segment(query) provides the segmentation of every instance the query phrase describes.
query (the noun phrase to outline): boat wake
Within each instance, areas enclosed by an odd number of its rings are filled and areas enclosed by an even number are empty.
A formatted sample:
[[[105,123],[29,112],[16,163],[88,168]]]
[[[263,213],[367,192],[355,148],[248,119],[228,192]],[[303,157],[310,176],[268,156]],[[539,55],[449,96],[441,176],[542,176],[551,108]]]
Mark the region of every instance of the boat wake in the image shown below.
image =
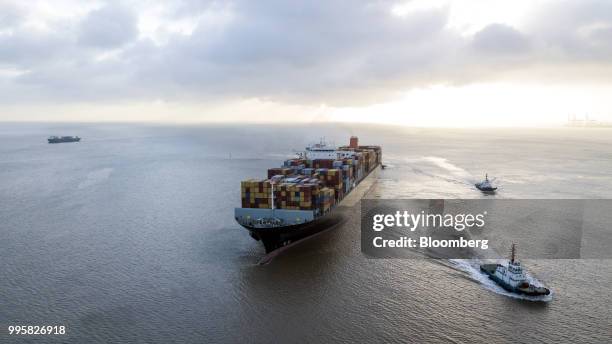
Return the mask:
[[[481,182],[480,177],[475,176],[463,168],[452,163],[445,158],[433,156],[422,156],[420,157],[403,159],[405,160],[402,162],[408,163],[414,174],[422,175],[433,179],[437,181],[442,181],[456,185],[467,186],[472,190],[475,184]],[[495,183],[498,188],[501,187],[500,180],[497,178],[491,178],[490,181]]]
[[[524,295],[508,292],[492,280],[486,275],[480,271],[480,266],[483,262],[478,259],[450,259],[449,261],[453,267],[468,274],[471,279],[481,284],[486,289],[495,293],[517,299],[541,302],[547,302],[552,301],[554,293],[552,289],[551,291],[549,295],[541,296],[532,296]],[[527,278],[528,282],[536,286],[541,287],[545,286],[538,280],[528,273],[525,273],[525,277]]]
[[[451,163],[445,158],[433,156],[421,156],[423,157],[404,159],[409,165],[413,166],[413,172],[425,175],[430,177],[443,180],[447,182],[468,185],[472,185],[478,180],[471,173],[460,167]],[[420,163],[422,168],[415,168],[414,165],[418,166]],[[429,167],[434,167],[434,170],[433,170]]]

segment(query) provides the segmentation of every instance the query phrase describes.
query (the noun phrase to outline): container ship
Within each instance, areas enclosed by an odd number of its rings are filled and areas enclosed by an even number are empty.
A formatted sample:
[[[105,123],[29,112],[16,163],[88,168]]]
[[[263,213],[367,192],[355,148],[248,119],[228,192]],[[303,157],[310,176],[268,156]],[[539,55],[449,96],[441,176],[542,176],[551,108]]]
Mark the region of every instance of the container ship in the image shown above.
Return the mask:
[[[322,140],[305,148],[305,151],[298,153],[296,158],[286,160],[281,167],[268,169],[266,179],[259,180],[253,179],[241,182],[241,208],[235,208],[235,218],[238,223],[249,231],[252,238],[263,243],[266,253],[270,252],[296,241],[310,236],[328,228],[333,222],[333,210],[364,178],[381,164],[382,151],[380,146],[360,146],[357,137],[352,136],[348,146],[335,147],[328,145]]]
[[[82,139],[80,137],[76,136],[60,136],[62,137],[56,136],[50,136],[48,139],[48,143],[52,144],[55,143],[77,142],[78,142]]]

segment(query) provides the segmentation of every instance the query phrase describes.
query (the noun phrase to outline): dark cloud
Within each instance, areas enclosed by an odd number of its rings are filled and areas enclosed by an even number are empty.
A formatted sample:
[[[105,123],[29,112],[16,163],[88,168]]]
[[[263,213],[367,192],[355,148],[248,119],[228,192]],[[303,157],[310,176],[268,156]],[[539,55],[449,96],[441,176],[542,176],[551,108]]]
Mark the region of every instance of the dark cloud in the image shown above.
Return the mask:
[[[170,81],[180,84],[195,84],[207,92],[220,93],[235,93],[261,97],[307,98],[331,99],[344,91],[351,95],[354,90],[375,88],[393,80],[427,66],[414,64],[418,61],[429,64],[437,62],[423,55],[423,50],[441,46],[447,35],[444,31],[447,15],[445,10],[424,11],[402,19],[390,16],[390,3],[379,3],[368,6],[352,6],[348,2],[331,1],[324,3],[295,6],[280,2],[263,6],[259,3],[248,2],[237,10],[232,24],[219,35],[211,35],[205,30],[196,30],[189,39],[177,42],[166,49],[169,53],[163,61],[172,68],[169,75]]]

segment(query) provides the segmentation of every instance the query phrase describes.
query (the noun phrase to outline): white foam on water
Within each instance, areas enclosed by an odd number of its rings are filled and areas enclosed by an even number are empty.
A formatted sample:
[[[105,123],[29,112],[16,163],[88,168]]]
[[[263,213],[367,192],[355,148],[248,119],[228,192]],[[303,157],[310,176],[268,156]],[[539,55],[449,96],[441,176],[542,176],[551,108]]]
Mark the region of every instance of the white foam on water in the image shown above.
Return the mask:
[[[466,272],[472,279],[478,282],[486,289],[495,293],[509,297],[519,299],[532,301],[547,302],[552,301],[554,293],[551,289],[550,294],[545,296],[531,296],[518,294],[509,292],[504,289],[486,275],[480,271],[480,266],[483,262],[478,259],[451,259],[450,262],[456,269]],[[529,283],[539,287],[545,287],[542,283],[528,273],[524,272]],[[500,260],[495,263],[502,263]]]
[[[438,157],[432,156],[426,156],[428,157],[423,157],[422,160],[429,162],[441,168],[453,173],[463,175],[469,175],[469,173],[465,170],[451,163],[445,158]]]
[[[414,173],[431,177],[440,180],[446,181],[446,182],[469,186],[471,188],[477,183],[482,181],[482,177],[475,176],[466,170],[452,163],[445,158],[434,156],[420,156],[422,157],[404,158],[403,161],[408,163]],[[503,187],[503,181],[497,177],[493,177],[489,179],[491,180],[499,190]],[[430,169],[433,165],[434,170]]]
[[[414,165],[420,163],[424,163],[427,165],[432,166],[438,169],[438,171],[426,172],[422,169],[415,169],[415,172],[420,172],[423,174],[442,179],[451,182],[457,182],[463,184],[473,185],[476,179],[466,170],[450,162],[445,158],[433,156],[424,156],[416,158],[406,158],[405,161],[411,164],[414,170]]]

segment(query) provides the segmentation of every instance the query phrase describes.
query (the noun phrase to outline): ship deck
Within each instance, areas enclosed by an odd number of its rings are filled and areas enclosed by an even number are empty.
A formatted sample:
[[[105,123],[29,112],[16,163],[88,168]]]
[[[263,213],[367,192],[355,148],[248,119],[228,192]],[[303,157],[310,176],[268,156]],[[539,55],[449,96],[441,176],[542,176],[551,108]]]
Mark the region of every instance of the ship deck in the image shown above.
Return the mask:
[[[482,271],[488,274],[494,274],[497,268],[498,264],[482,264],[480,267],[481,271]]]

